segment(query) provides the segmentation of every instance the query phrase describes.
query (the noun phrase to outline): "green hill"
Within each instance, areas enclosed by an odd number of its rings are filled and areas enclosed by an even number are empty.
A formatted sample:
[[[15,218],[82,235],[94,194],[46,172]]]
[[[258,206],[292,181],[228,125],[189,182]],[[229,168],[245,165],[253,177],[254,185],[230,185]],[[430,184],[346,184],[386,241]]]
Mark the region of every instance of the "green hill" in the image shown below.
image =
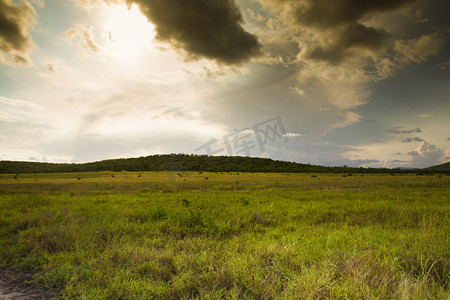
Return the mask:
[[[167,155],[155,155],[144,157],[134,158],[105,160],[96,162],[75,164],[34,162],[6,161],[0,161],[0,173],[43,173],[66,172],[118,171],[198,171],[221,172],[284,172],[299,173],[328,172],[351,173],[369,173],[392,172],[390,169],[374,169],[339,167],[329,167],[274,160],[265,158],[226,156],[191,155],[181,154],[169,154]]]
[[[424,169],[424,170],[431,171],[447,172],[450,171],[450,162],[448,162],[446,163],[434,166],[429,167]]]

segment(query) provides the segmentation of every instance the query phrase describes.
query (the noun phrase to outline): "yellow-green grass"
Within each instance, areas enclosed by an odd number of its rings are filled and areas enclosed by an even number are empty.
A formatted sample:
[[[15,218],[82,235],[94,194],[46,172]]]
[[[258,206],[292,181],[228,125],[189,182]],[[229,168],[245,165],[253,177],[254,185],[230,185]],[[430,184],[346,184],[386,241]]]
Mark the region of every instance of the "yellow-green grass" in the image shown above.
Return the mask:
[[[196,172],[100,172],[92,173],[36,174],[0,175],[0,268],[31,271],[36,274],[35,285],[58,290],[61,298],[74,299],[189,299],[194,298],[217,299],[448,299],[450,295],[449,285],[450,263],[450,177],[445,175],[423,176],[410,175],[344,174],[203,173]]]

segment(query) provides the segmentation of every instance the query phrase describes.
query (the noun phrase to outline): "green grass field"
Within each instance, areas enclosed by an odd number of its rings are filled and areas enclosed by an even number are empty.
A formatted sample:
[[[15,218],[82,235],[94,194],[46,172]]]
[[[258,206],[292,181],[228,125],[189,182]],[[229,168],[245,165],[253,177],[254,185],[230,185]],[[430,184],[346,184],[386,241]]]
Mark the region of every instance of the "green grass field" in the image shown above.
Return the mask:
[[[38,286],[57,290],[62,299],[384,299],[450,299],[450,177],[446,175],[423,176],[407,175],[278,174],[171,172],[100,172],[58,174],[0,175],[0,268],[29,271],[36,274],[34,282]]]

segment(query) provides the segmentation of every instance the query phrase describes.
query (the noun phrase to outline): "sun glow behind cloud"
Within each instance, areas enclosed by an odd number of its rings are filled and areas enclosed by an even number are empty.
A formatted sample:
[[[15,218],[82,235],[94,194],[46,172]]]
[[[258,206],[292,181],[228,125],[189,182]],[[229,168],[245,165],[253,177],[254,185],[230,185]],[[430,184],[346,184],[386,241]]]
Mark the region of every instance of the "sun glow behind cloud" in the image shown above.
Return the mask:
[[[133,5],[129,8],[124,4],[112,5],[104,8],[102,26],[101,26],[106,45],[105,50],[108,55],[115,57],[123,58],[138,55],[139,51],[151,49],[155,34],[154,27],[139,10],[137,6]]]

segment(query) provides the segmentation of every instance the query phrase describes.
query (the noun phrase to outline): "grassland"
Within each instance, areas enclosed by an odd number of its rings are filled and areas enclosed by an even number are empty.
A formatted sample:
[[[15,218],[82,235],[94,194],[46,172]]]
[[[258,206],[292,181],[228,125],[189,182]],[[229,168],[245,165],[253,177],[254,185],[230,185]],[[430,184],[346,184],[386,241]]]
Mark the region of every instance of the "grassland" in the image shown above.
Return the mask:
[[[35,272],[34,284],[56,290],[63,299],[189,299],[194,298],[217,299],[450,299],[450,177],[445,175],[423,176],[409,175],[395,176],[387,175],[297,174],[165,172],[100,172],[29,175],[0,175],[0,268]]]

